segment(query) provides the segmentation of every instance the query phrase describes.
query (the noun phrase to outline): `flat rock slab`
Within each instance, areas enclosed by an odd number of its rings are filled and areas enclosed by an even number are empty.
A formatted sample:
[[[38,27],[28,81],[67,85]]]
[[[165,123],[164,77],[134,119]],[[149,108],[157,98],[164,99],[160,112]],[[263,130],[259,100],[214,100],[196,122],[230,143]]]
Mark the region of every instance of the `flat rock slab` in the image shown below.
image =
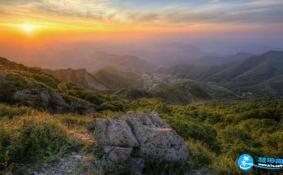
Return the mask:
[[[97,144],[103,146],[108,160],[112,160],[115,162],[124,161],[133,158],[152,159],[162,161],[170,161],[174,162],[179,161],[186,161],[188,158],[188,152],[183,138],[178,135],[173,129],[158,116],[153,114],[137,113],[131,113],[120,116],[118,119],[96,119],[95,124],[95,133]]]

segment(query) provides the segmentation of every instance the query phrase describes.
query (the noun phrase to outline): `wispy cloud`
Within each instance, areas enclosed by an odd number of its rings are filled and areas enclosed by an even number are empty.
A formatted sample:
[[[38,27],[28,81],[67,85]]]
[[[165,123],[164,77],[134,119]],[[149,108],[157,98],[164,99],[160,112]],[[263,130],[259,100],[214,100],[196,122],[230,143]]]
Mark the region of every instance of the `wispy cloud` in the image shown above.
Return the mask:
[[[82,20],[86,19],[94,21],[104,22],[133,23],[165,23],[175,25],[173,24],[216,23],[283,23],[283,0],[198,0],[181,0],[177,1],[163,0],[158,1],[146,0],[12,0],[0,0],[0,13],[6,16],[17,16],[22,17],[29,16],[45,18],[43,17],[47,16],[70,18],[77,18]]]

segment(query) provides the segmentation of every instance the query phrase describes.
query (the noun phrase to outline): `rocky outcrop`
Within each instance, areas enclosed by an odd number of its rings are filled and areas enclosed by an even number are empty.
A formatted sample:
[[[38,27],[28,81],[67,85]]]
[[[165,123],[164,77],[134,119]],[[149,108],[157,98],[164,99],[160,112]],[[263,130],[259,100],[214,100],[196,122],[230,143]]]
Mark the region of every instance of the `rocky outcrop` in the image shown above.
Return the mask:
[[[53,91],[41,88],[28,88],[30,89],[25,89],[17,91],[14,93],[13,98],[15,101],[20,102],[27,105],[37,107],[41,107],[45,109],[47,109],[52,112],[70,112],[89,113],[94,111],[94,110],[91,104],[87,102],[83,101],[70,97],[64,97],[55,91]]]
[[[35,88],[31,89],[27,89],[16,91],[14,95],[14,99],[17,101],[20,101],[32,106],[40,105],[45,106],[47,107],[51,101],[54,105],[58,106],[58,111],[60,107],[61,108],[64,108],[68,106],[65,102],[63,98],[59,95],[55,93],[49,93],[48,90],[44,89],[40,89]]]
[[[95,135],[98,146],[102,147],[103,153],[103,159],[111,163],[119,163],[127,161],[131,163],[132,170],[137,171],[135,174],[143,174],[142,172],[145,167],[144,163],[147,161],[170,162],[174,163],[179,162],[186,162],[188,159],[188,151],[184,141],[168,124],[161,120],[161,118],[153,114],[134,113],[130,113],[121,116],[115,119],[95,119]]]

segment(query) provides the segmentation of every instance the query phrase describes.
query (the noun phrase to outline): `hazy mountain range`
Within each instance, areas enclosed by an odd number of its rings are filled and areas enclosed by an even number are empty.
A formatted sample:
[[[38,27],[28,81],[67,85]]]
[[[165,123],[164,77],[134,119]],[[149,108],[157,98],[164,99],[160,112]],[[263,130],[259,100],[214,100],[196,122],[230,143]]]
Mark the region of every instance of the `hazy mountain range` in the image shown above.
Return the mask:
[[[185,56],[176,55],[175,64],[172,63],[160,66],[135,56],[111,54],[103,52],[95,52],[89,57],[78,58],[74,56],[68,58],[68,61],[63,63],[65,67],[72,67],[67,69],[42,69],[42,71],[53,76],[62,81],[76,84],[83,87],[105,92],[127,98],[140,98],[144,97],[155,98],[159,98],[167,102],[182,103],[188,103],[194,101],[224,98],[233,98],[255,96],[283,96],[283,52],[279,51],[272,51],[256,56],[246,53],[239,53],[230,57],[224,56],[205,56],[199,49],[191,47],[187,45],[183,45],[179,50],[184,50],[190,48],[188,53],[193,53],[199,56],[189,59]],[[5,64],[16,65],[6,59]],[[165,44],[164,55],[168,51]],[[61,59],[59,64],[63,64]],[[169,49],[172,46],[168,45]]]
[[[224,98],[258,96],[283,96],[283,88],[283,52],[277,51],[271,51],[258,56],[252,56],[248,54],[240,53],[231,58],[229,62],[227,61],[220,65],[202,66],[187,64],[177,65],[159,69],[160,70],[152,69],[152,65],[143,61],[139,62],[143,64],[124,64],[131,68],[122,67],[121,64],[113,62],[112,66],[108,66],[96,71],[89,73],[85,70],[76,70],[70,69],[64,70],[48,71],[54,76],[61,80],[70,82],[90,88],[98,90],[106,90],[126,98],[134,98],[149,97],[160,98],[168,102],[175,102],[188,103],[193,101]],[[128,57],[134,59],[128,63],[132,63],[139,58],[134,57]],[[217,57],[218,60],[225,59]],[[149,65],[150,69],[147,69],[147,65]],[[136,65],[139,69],[135,68]]]
[[[283,56],[283,52],[277,51],[271,51],[262,55],[249,57],[249,58],[217,66],[203,67],[196,66],[192,65],[179,65],[169,69],[169,73],[174,75],[178,77],[194,79],[199,81],[206,82],[214,82],[227,88],[228,88],[241,95],[245,94],[262,95],[282,95],[283,91],[282,92]]]
[[[34,43],[25,44],[17,43],[7,43],[3,44],[0,40],[0,50],[1,56],[5,57],[22,64],[51,69],[65,69],[69,68],[78,69],[86,69],[90,72],[96,71],[106,66],[120,65],[122,67],[131,68],[137,70],[145,67],[149,69],[149,64],[155,68],[166,67],[178,64],[191,64],[201,66],[221,65],[222,64],[227,63],[233,60],[236,61],[243,58],[247,58],[259,52],[247,52],[245,49],[244,52],[238,52],[235,46],[233,52],[210,51],[209,46],[200,44],[191,40],[186,41],[184,38],[182,40],[174,39],[148,39],[132,38],[131,40],[121,38],[119,41],[111,40],[107,41],[98,39],[91,41],[86,40],[78,41],[64,41],[53,39],[34,44]],[[260,53],[261,53],[268,49],[262,49]],[[221,45],[223,48],[225,45]]]

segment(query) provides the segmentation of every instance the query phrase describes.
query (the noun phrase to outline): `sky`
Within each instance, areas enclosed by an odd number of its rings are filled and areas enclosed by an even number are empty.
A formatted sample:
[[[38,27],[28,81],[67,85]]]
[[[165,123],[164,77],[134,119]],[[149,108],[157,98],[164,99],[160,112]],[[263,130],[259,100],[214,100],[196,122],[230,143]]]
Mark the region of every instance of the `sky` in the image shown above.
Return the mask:
[[[266,51],[283,49],[283,0],[0,0],[0,56],[22,61],[32,59],[46,58],[47,60],[51,57],[58,59],[68,54],[70,49],[74,51],[74,46],[81,55],[94,49],[112,53],[117,51],[121,54],[150,53],[145,56],[159,55],[154,52],[163,53],[164,44],[171,47],[172,53],[179,53],[179,48],[183,47],[182,54],[186,56],[188,50],[195,47],[205,52],[232,54],[240,52],[262,53]],[[50,49],[56,49],[56,54],[51,55]],[[136,55],[144,58],[144,54]]]
[[[57,0],[0,0],[0,25],[3,30],[16,30],[24,25],[33,25],[34,30],[49,31],[57,32],[61,31],[108,32],[169,32],[204,32],[227,31],[261,31],[269,29],[277,31],[282,30],[283,14],[283,0],[153,0]]]

